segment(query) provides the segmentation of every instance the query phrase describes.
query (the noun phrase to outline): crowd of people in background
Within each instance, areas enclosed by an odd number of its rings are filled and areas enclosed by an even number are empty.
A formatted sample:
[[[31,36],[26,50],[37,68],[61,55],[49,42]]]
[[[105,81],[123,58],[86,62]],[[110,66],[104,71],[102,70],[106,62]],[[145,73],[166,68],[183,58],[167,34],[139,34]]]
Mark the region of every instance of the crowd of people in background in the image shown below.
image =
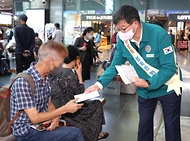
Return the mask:
[[[2,46],[0,50],[2,55],[5,50],[6,52],[4,56],[1,55],[1,58],[5,56],[8,60],[8,53],[12,53],[12,54],[14,58],[15,55],[17,64],[16,67],[17,73],[21,72],[29,67],[32,61],[37,60],[38,60],[38,51],[40,47],[43,43],[41,39],[39,37],[38,33],[34,33],[31,28],[27,26],[26,21],[27,23],[27,17],[22,17],[23,15],[20,18],[21,26],[15,27],[15,32],[11,26],[7,27],[7,29],[5,32],[2,28],[0,31],[1,45]],[[112,61],[115,52],[117,40],[118,37],[117,34],[118,33],[117,28],[114,28],[112,36],[109,30],[107,31],[107,35],[103,35],[103,31],[99,29],[95,35],[95,30],[91,27],[89,27],[84,30],[83,34],[79,34],[79,36],[73,41],[73,45],[77,47],[79,49],[80,53],[80,59],[83,65],[83,76],[83,80],[87,80],[90,79],[90,68],[93,66],[98,66],[102,63],[99,57],[99,53],[103,53],[99,50],[98,50],[102,36],[105,36],[109,45],[111,40],[111,47],[112,51],[111,56],[109,60]],[[188,40],[188,50],[190,50],[190,36],[189,32],[185,37],[183,30],[179,31],[175,36],[171,28],[168,33],[170,35],[173,45],[176,46],[178,40],[179,41],[183,41],[184,39]],[[51,39],[48,40],[51,41],[56,41],[62,43],[63,43],[64,39],[64,34],[62,30],[60,28],[60,24],[55,22],[54,27],[55,25],[55,30],[52,34]],[[7,37],[7,41],[3,40],[3,37],[5,33]],[[158,23],[162,26],[163,26],[161,22],[159,20]],[[154,20],[150,22],[153,22],[157,20]],[[22,39],[25,38],[25,40]]]

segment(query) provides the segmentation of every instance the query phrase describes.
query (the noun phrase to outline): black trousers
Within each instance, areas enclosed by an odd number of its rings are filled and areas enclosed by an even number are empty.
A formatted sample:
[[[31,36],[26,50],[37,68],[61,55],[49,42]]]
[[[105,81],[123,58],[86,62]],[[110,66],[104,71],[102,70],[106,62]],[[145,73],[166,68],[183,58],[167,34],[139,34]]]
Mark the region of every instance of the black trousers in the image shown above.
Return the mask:
[[[34,56],[32,52],[32,55],[27,57],[25,57],[21,54],[17,54],[15,55],[16,59],[16,68],[17,74],[21,72],[23,72],[23,70],[25,70],[29,68],[32,61],[34,61]]]
[[[165,135],[166,141],[181,141],[180,124],[180,118],[181,100],[181,96],[177,96],[176,93],[173,93],[168,95],[157,98],[149,99],[145,99],[139,96],[138,97],[139,112],[140,116],[138,136],[138,141],[153,141],[153,118],[155,110],[158,100],[160,101],[163,109],[164,120],[165,126]]]

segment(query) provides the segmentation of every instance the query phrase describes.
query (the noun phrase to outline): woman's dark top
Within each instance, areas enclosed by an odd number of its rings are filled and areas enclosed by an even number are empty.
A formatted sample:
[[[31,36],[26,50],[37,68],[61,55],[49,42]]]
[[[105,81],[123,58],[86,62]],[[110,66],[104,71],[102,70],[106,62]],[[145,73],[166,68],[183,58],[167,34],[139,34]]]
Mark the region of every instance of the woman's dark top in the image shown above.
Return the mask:
[[[97,141],[99,135],[102,130],[102,125],[106,123],[105,122],[102,105],[100,101],[87,101],[89,102],[85,102],[84,106],[74,114],[70,114],[70,113],[62,115],[62,119],[63,119],[69,124],[78,128],[82,131],[85,141]],[[85,89],[84,85],[80,84],[77,75],[70,69],[68,69],[64,68],[62,72],[62,73],[57,76],[52,77],[52,101],[54,104],[56,108],[58,108],[64,105],[69,101],[74,99],[74,95],[83,93]]]
[[[0,41],[0,57],[1,57],[4,51],[4,49],[2,43]]]
[[[83,47],[84,43],[86,44],[87,50],[85,51],[80,51],[80,60],[82,64],[82,73],[83,81],[91,79],[90,78],[90,69],[93,64],[93,59],[95,55],[94,47],[93,42],[94,41],[90,40],[88,42],[84,39],[83,35],[82,37],[78,37],[75,42],[74,45],[79,48],[82,47]]]
[[[35,38],[35,46],[33,50],[33,52],[35,52],[38,56],[38,52],[40,47],[43,43],[41,39],[39,38]]]

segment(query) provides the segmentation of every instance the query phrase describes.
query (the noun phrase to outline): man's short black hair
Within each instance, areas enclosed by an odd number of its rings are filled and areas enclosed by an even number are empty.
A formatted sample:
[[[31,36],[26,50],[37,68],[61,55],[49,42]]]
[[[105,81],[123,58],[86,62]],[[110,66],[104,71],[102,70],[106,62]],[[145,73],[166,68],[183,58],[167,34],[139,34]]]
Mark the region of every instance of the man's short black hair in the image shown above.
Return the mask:
[[[28,17],[24,14],[23,14],[19,16],[19,20],[21,20],[25,22],[27,21]]]
[[[55,23],[54,26],[58,28],[60,28],[60,24],[59,23]]]
[[[113,21],[115,25],[118,24],[119,21],[124,20],[129,24],[130,24],[134,21],[136,21],[140,22],[140,19],[138,11],[135,7],[128,5],[124,5],[122,6],[121,6],[119,10],[115,13],[113,17]]]

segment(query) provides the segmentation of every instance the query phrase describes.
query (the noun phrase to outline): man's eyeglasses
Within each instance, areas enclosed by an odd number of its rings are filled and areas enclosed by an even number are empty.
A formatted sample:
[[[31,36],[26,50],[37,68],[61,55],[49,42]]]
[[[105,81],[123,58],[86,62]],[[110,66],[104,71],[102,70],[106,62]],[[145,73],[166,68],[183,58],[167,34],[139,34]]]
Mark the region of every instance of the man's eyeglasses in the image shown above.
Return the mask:
[[[127,27],[123,29],[119,29],[117,28],[118,31],[125,32],[133,23],[132,21]]]

